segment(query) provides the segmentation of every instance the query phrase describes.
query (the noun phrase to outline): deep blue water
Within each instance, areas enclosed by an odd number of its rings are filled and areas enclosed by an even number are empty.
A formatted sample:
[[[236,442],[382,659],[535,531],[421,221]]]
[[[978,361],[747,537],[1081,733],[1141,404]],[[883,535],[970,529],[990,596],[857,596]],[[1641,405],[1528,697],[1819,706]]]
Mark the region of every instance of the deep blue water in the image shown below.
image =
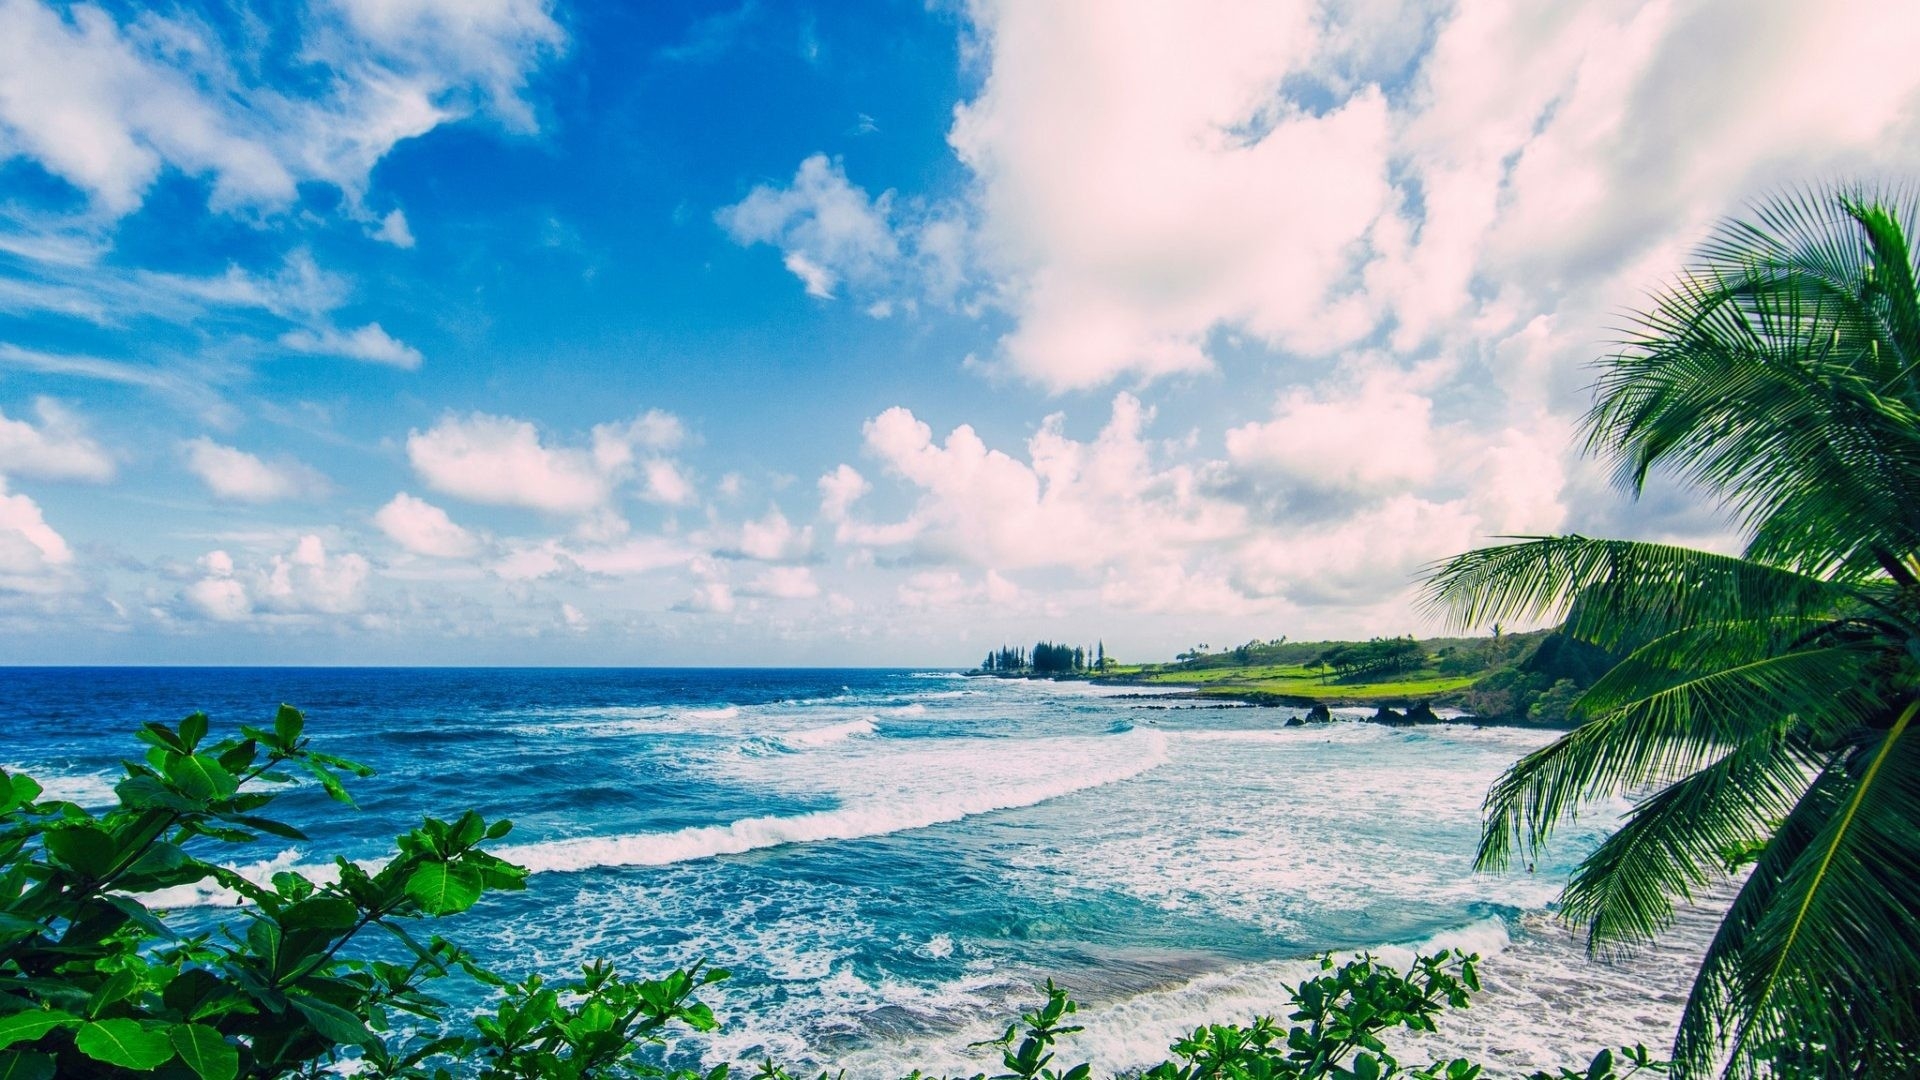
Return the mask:
[[[951,673],[864,670],[132,669],[0,669],[0,764],[30,770],[54,793],[83,802],[110,800],[119,760],[140,753],[129,733],[141,723],[206,710],[217,732],[268,721],[281,700],[305,709],[316,745],[379,770],[353,786],[360,809],[343,809],[309,785],[284,797],[283,815],[327,842],[305,851],[280,843],[223,856],[251,872],[378,856],[423,814],[447,817],[467,808],[517,823],[501,854],[536,870],[527,892],[495,898],[440,929],[507,970],[561,972],[600,955],[631,971],[659,971],[703,957],[736,973],[714,1002],[729,1026],[697,1049],[714,1058],[759,1055],[964,1068],[964,1045],[1051,974],[1115,1018],[1089,1050],[1124,1065],[1219,1001],[1284,971],[1308,953],[1454,936],[1465,942],[1504,942],[1500,921],[1546,905],[1567,868],[1563,861],[1502,877],[1470,873],[1481,794],[1504,766],[1545,740],[1541,733],[1464,727],[1392,729],[1353,722],[1285,729],[1286,709],[1201,709],[1079,685],[961,678]],[[1577,856],[1599,833],[1575,831],[1566,854]]]

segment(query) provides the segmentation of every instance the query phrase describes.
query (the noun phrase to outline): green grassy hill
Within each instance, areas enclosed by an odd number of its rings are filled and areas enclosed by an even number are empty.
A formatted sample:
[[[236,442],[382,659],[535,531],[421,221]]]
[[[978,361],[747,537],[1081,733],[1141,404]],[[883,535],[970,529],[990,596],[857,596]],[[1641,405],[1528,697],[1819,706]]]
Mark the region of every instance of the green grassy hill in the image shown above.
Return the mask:
[[[1368,642],[1254,642],[1214,653],[1201,645],[1170,663],[1115,666],[1097,677],[1101,683],[1191,688],[1201,695],[1271,703],[1404,706],[1417,702],[1461,708],[1488,719],[1549,724],[1565,724],[1570,701],[1613,662],[1598,650],[1544,630],[1479,638],[1378,639]]]

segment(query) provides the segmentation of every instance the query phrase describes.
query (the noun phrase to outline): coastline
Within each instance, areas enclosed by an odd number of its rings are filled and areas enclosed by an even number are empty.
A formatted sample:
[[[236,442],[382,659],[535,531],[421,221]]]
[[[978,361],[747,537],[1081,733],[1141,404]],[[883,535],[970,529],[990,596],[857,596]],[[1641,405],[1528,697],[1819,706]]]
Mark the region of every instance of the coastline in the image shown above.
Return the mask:
[[[1341,719],[1403,726],[1450,724],[1565,732],[1578,725],[1568,722],[1539,722],[1509,717],[1475,715],[1453,707],[1458,695],[1448,692],[1429,695],[1363,692],[1309,696],[1264,690],[1242,685],[1219,685],[1217,680],[1181,680],[1160,674],[1151,682],[1132,675],[1006,673],[970,671],[964,677],[1024,681],[1085,683],[1092,686],[1140,688],[1134,693],[1119,693],[1113,697],[1202,702],[1186,708],[1276,708],[1300,711],[1300,722],[1326,722],[1332,717],[1314,715],[1322,711],[1344,710]],[[1360,714],[1372,708],[1373,715]]]

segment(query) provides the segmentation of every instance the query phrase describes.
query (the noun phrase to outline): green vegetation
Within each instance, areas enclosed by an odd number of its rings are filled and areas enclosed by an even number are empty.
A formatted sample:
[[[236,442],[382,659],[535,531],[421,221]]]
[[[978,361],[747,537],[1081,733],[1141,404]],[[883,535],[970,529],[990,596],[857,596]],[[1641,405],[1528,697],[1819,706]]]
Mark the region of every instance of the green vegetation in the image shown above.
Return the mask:
[[[118,806],[103,813],[49,798],[29,775],[0,773],[0,1079],[151,1076],[157,1080],[229,1080],[316,1076],[338,1069],[373,1078],[517,1080],[660,1077],[676,1080],[726,1080],[729,1065],[704,1071],[666,1064],[673,1034],[716,1029],[718,1019],[697,996],[729,975],[697,965],[654,980],[622,977],[606,962],[589,963],[577,979],[505,981],[428,927],[470,909],[490,891],[523,889],[527,872],[480,850],[512,829],[467,812],[450,822],[431,819],[398,839],[395,854],[374,869],[336,858],[331,882],[284,870],[263,887],[209,859],[223,847],[267,838],[309,839],[270,813],[278,796],[303,772],[341,802],[351,802],[342,777],[367,775],[363,766],[313,750],[301,712],[282,705],[270,726],[210,742],[208,718],[194,713],[175,727],[149,723],[137,735],[149,748],[116,787]],[[1479,985],[1473,956],[1443,951],[1398,970],[1365,956],[1338,965],[1323,958],[1321,973],[1294,986],[1286,1018],[1201,1027],[1142,1074],[1151,1080],[1477,1080],[1483,1070],[1465,1059],[1405,1067],[1381,1039],[1395,1030],[1432,1031],[1446,1008],[1463,1008]],[[994,1039],[1004,1070],[994,1080],[1088,1080],[1090,1066],[1054,1064],[1078,1005],[1050,982],[1045,1003]],[[191,933],[155,903],[164,890],[209,881],[231,891],[243,904],[197,918]],[[1665,1067],[1637,1047],[1600,1052],[1586,1069],[1539,1080],[1614,1080]],[[455,1017],[434,984],[449,978],[475,980],[490,1002],[476,1017]],[[769,1060],[758,1067],[758,1080],[794,1080],[794,1074]]]
[[[1628,822],[1582,864],[1564,895],[1564,914],[1585,926],[1594,950],[1635,945],[1671,925],[1674,903],[1729,875],[1728,861],[1748,860],[1745,879],[1702,963],[1674,1044],[1680,1076],[1913,1077],[1920,1072],[1920,740],[1910,729],[1920,710],[1920,295],[1910,244],[1920,207],[1913,194],[1840,189],[1780,198],[1716,232],[1687,274],[1640,317],[1637,336],[1604,365],[1586,426],[1589,448],[1613,459],[1621,483],[1637,494],[1652,470],[1664,467],[1711,492],[1749,535],[1741,557],[1582,536],[1539,538],[1468,553],[1449,561],[1431,582],[1432,599],[1464,626],[1510,618],[1564,618],[1563,634],[1625,658],[1571,703],[1581,727],[1515,765],[1492,789],[1479,863],[1494,868],[1529,854],[1588,799],[1616,794],[1640,799]]]
[[[1611,665],[1610,655],[1547,630],[1520,634],[1417,640],[1405,637],[1356,642],[1255,641],[1217,653],[1198,645],[1172,664],[1112,668],[1100,677],[1103,682],[1192,687],[1205,696],[1269,703],[1398,706],[1416,703],[1460,708],[1483,720],[1550,725],[1566,724],[1571,700]]]
[[[1035,644],[1030,651],[1021,647],[1005,646],[987,654],[979,671],[992,674],[1054,676],[1094,673],[1110,669],[1113,662],[1106,656],[1103,641],[1094,650],[1042,641]]]

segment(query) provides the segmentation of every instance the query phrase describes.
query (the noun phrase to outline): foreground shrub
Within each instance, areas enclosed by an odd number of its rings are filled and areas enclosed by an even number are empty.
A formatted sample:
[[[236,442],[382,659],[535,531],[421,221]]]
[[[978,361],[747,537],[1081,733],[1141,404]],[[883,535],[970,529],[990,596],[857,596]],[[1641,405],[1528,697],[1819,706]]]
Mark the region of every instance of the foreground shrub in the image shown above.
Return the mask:
[[[718,1021],[696,995],[729,975],[698,965],[655,979],[622,977],[605,961],[589,964],[578,979],[507,981],[428,928],[438,920],[468,910],[488,891],[524,889],[527,872],[480,849],[512,828],[468,812],[450,822],[431,818],[396,840],[394,855],[374,868],[336,857],[331,878],[283,870],[263,886],[205,857],[207,851],[270,837],[307,842],[304,832],[267,814],[273,801],[302,775],[350,805],[342,776],[369,776],[359,764],[312,749],[301,712],[282,705],[271,726],[208,743],[208,718],[196,712],[174,727],[149,723],[136,734],[149,749],[116,786],[118,806],[103,813],[51,798],[27,775],[0,777],[0,1080],[147,1075],[165,1080],[307,1077],[332,1068],[378,1078],[480,1077],[549,1080],[643,1077],[726,1080],[727,1065],[704,1072],[661,1065],[660,1049],[673,1030],[712,1031]],[[1381,1038],[1395,1029],[1430,1032],[1445,1009],[1465,1007],[1478,985],[1475,956],[1443,951],[1397,971],[1368,956],[1334,965],[1295,986],[1288,1020],[1205,1026],[1173,1045],[1169,1059],[1144,1071],[1144,1080],[1477,1079],[1482,1068],[1463,1059],[1404,1068]],[[1089,1080],[1089,1065],[1055,1068],[1056,1044],[1074,1031],[1075,1002],[1049,981],[1046,1002],[995,1039],[1005,1071],[997,1080]],[[167,890],[211,885],[240,902],[207,918],[210,928],[187,932],[160,907]],[[492,995],[486,1012],[454,1016],[433,985],[447,976],[475,981]],[[1562,1077],[1607,1080],[1661,1067],[1637,1049],[1598,1055],[1588,1070]],[[759,1080],[795,1080],[770,1060],[759,1067]]]

